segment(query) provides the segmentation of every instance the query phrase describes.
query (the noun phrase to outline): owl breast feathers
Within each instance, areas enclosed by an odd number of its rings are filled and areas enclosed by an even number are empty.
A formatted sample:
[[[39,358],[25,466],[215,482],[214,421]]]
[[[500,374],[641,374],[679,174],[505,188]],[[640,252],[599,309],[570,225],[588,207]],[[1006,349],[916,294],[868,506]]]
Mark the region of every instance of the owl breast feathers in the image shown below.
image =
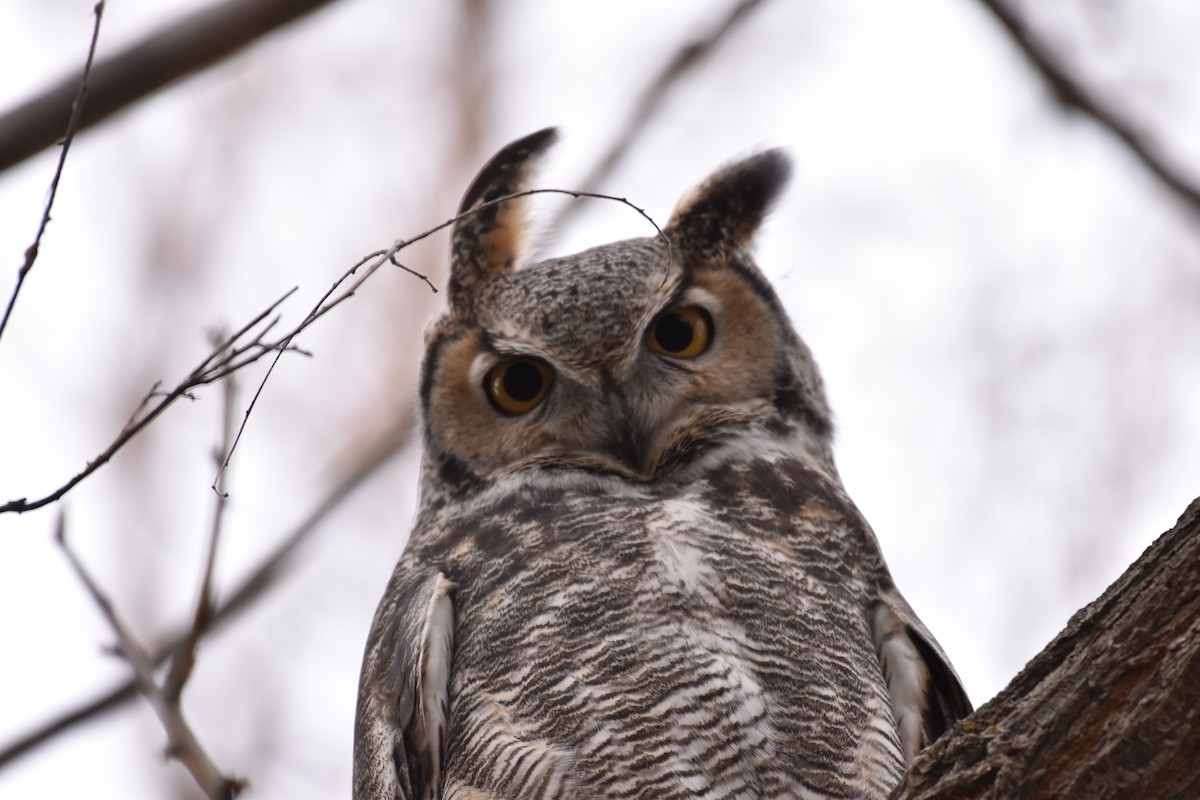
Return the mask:
[[[421,384],[424,444],[419,515],[374,618],[363,663],[356,722],[354,792],[356,798],[886,798],[913,756],[972,708],[943,652],[893,585],[873,533],[842,488],[831,454],[831,418],[816,365],[749,252],[753,236],[791,171],[785,155],[771,150],[723,168],[683,198],[659,237],[624,241],[515,269],[525,230],[521,199],[497,200],[527,188],[532,163],[556,138],[546,129],[506,146],[484,167],[465,195],[453,239],[448,312],[429,331]]]

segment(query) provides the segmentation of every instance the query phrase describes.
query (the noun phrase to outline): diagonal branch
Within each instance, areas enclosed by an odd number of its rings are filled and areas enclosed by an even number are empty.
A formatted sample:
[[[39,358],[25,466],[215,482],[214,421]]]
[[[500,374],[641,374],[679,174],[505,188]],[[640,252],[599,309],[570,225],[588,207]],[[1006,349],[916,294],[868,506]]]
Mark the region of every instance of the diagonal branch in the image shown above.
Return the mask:
[[[1200,498],[1195,498],[1173,529],[1163,534],[1098,599],[1076,613],[1063,631],[1016,676],[999,694],[936,741],[914,761],[892,800],[983,800],[987,798],[1064,798],[1164,800],[1200,797],[1200,653]]]
[[[266,318],[296,290],[292,289],[218,346],[181,382],[171,391],[164,393],[157,392],[161,382],[156,382],[126,425],[104,451],[86,464],[84,468],[51,493],[32,501],[22,497],[0,505],[0,513],[9,512],[22,513],[43,507],[59,500],[78,484],[99,469],[139,433],[182,397],[191,397],[191,390],[205,384],[223,379],[237,370],[252,363],[281,345],[263,340],[275,323],[271,322],[245,345],[237,342]],[[160,401],[152,404],[152,400],[157,397]]]
[[[161,721],[168,738],[167,755],[176,759],[186,768],[200,787],[211,800],[233,800],[245,785],[243,781],[225,777],[210,759],[183,716],[178,697],[169,698],[158,685],[154,676],[154,664],[145,650],[137,641],[118,615],[110,599],[103,593],[66,540],[64,517],[60,514],[57,528],[56,539],[74,570],[105,617],[118,639],[118,651],[134,671],[134,681],[138,690],[150,704]]]
[[[321,297],[301,322],[277,340],[267,340],[266,335],[279,320],[273,319],[247,342],[239,343],[253,328],[266,320],[296,289],[291,290],[211,351],[189,375],[172,390],[160,395],[156,384],[142,401],[141,409],[103,452],[59,488],[38,499],[18,498],[0,505],[0,514],[7,512],[23,513],[43,507],[57,501],[106,463],[135,436],[181,397],[191,397],[191,389],[222,380],[273,352],[277,354],[259,385],[230,447],[225,453],[213,485],[215,490],[221,474],[227,467],[267,381],[283,353],[291,351],[308,355],[292,343],[295,337],[326,314],[355,295],[359,287],[384,264],[389,262],[424,281],[433,291],[437,290],[427,277],[399,263],[395,257],[403,249],[469,216],[501,203],[525,196],[548,193],[565,194],[575,198],[593,198],[619,202],[635,210],[652,225],[670,250],[670,244],[661,228],[645,210],[623,197],[571,190],[545,188],[528,190],[497,198],[460,213],[408,240],[399,240],[387,249],[368,254],[343,273]],[[334,296],[339,288],[365,266],[363,273],[340,294]],[[157,404],[149,404],[154,397],[162,397]]]
[[[994,15],[1006,33],[1063,106],[1082,113],[1113,134],[1152,175],[1195,214],[1200,215],[1200,190],[1176,170],[1156,147],[1149,135],[1119,111],[1097,92],[1072,75],[1052,49],[1031,30],[1029,24],[1004,0],[981,0],[982,5]]]
[[[725,15],[705,37],[685,44],[679,49],[645,88],[629,113],[622,128],[609,147],[580,184],[582,190],[597,191],[622,161],[659,111],[665,98],[675,86],[692,72],[725,41],[740,23],[762,4],[762,0],[739,0],[730,7]],[[550,227],[559,230],[577,212],[578,204],[564,206]]]
[[[635,211],[654,227],[659,238],[667,245],[669,267],[672,257],[671,242],[662,229],[646,211],[626,198],[593,192],[550,188],[526,190],[502,196],[477,205],[456,215],[408,240],[398,240],[388,249],[368,254],[343,274],[317,302],[304,320],[290,333],[275,344],[277,354],[266,372],[246,410],[232,445],[227,451],[214,479],[213,489],[231,460],[249,420],[250,415],[282,354],[292,348],[291,342],[294,336],[328,312],[354,295],[359,287],[385,263],[389,263],[422,280],[436,293],[436,288],[428,277],[400,263],[396,257],[401,250],[485,209],[523,197],[540,194],[564,194],[576,199],[587,198],[613,201],[627,206]],[[366,264],[366,270],[344,292],[331,300],[337,289]],[[0,506],[0,512],[6,511],[5,507]]]
[[[86,129],[157,90],[192,73],[213,65],[274,30],[328,4],[332,0],[224,0],[157,30],[124,51],[97,64],[92,77],[88,108],[82,119],[80,130]],[[0,118],[0,172],[50,147],[65,128],[75,87],[79,84],[79,76],[70,76]]]
[[[276,547],[230,594],[226,600],[215,607],[200,638],[215,634],[250,608],[278,583],[291,567],[297,552],[319,530],[322,523],[363,485],[399,454],[406,442],[399,432],[409,429],[407,421],[398,422],[393,435],[378,436],[372,449],[364,453],[307,515]],[[0,770],[41,746],[82,724],[133,700],[139,694],[136,679],[130,680],[46,722],[0,749]],[[186,646],[190,633],[190,626],[153,651],[150,658],[155,667],[161,666]]]
[[[32,268],[38,255],[41,241],[48,224],[69,148],[80,126],[104,8],[104,0],[100,0],[94,8],[95,19],[89,48],[82,74],[77,83],[73,100],[70,107],[58,161],[50,186],[43,214],[34,241],[25,251],[23,265],[19,268],[16,284],[0,322],[0,337],[2,337],[24,282]]]

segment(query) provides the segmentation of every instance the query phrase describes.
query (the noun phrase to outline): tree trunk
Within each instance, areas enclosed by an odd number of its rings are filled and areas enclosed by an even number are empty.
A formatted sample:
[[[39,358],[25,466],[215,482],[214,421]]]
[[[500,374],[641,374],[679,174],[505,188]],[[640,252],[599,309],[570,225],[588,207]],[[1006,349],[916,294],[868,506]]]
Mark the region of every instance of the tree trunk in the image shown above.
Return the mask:
[[[1002,692],[919,755],[892,800],[988,798],[1138,798],[1145,800],[1200,798],[1200,501],[1197,497],[1170,531],[1162,535],[1099,599],[1075,614],[1065,628]]]

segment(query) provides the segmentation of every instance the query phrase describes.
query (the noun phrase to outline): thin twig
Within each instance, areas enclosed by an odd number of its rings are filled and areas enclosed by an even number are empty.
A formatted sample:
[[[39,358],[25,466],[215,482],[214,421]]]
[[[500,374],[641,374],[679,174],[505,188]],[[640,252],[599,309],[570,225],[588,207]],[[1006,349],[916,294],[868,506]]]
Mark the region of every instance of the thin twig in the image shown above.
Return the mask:
[[[94,71],[89,106],[80,126],[82,131],[179,79],[218,63],[272,31],[329,4],[331,0],[225,0],[197,10],[150,33],[121,52],[100,61]],[[79,78],[71,75],[0,117],[0,172],[51,146],[65,127],[68,104]]]
[[[239,344],[239,339],[250,334],[253,328],[268,318],[297,288],[291,289],[211,351],[189,375],[172,390],[162,395],[160,401],[129,423],[106,449],[69,480],[51,493],[32,501],[24,497],[12,500],[0,506],[0,513],[11,512],[22,513],[40,508],[55,502],[106,463],[135,436],[181,397],[189,397],[192,389],[224,379],[273,352],[275,356],[259,384],[243,416],[231,446],[226,450],[212,485],[215,490],[240,441],[252,412],[279,359],[287,352],[306,353],[292,344],[294,338],[323,316],[353,296],[364,281],[395,256],[400,250],[489,207],[525,196],[548,193],[564,194],[577,198],[593,198],[619,202],[632,208],[653,226],[668,248],[668,265],[671,260],[671,244],[660,227],[646,211],[623,197],[591,192],[547,188],[527,190],[497,198],[461,213],[411,239],[397,241],[391,247],[359,260],[336,280],[299,324],[276,341],[264,341],[264,331],[260,331],[245,344]],[[334,297],[340,286],[365,266],[366,271],[341,294]],[[276,319],[266,323],[266,331],[275,325]],[[436,287],[422,275],[418,275],[436,291]],[[154,389],[147,397],[156,396]]]
[[[726,13],[707,35],[680,47],[644,89],[627,116],[624,125],[605,153],[581,182],[582,189],[590,191],[598,190],[628,154],[632,147],[657,115],[665,98],[678,83],[692,72],[727,39],[737,26],[762,4],[762,0],[739,0],[730,6]],[[550,229],[561,229],[577,211],[579,206],[572,204],[563,207],[550,225]]]
[[[404,271],[426,283],[435,294],[437,289],[428,276],[409,267],[399,262],[393,253],[389,258],[390,263]]]
[[[19,498],[0,505],[0,513],[9,512],[21,513],[43,507],[59,500],[78,484],[104,465],[136,435],[182,397],[189,397],[193,388],[227,377],[235,371],[221,354],[231,350],[238,337],[248,334],[253,327],[267,317],[297,289],[293,288],[273,303],[253,320],[212,351],[180,384],[170,391],[159,395],[156,384],[142,401],[141,408],[146,409],[150,398],[161,396],[160,400],[139,416],[137,412],[104,451],[87,463],[83,469],[54,491],[32,502],[26,498]],[[277,344],[260,342],[261,334],[252,341],[258,352],[235,366],[239,369],[275,350]]]
[[[1176,170],[1151,142],[1149,136],[1098,93],[1073,75],[1064,65],[1061,58],[1032,31],[1029,25],[1008,3],[1001,0],[980,0],[983,6],[993,14],[1006,33],[1063,106],[1077,111],[1090,118],[1115,136],[1151,174],[1195,214],[1200,214],[1200,190]]]
[[[80,126],[104,8],[104,0],[100,0],[93,9],[95,17],[91,39],[83,71],[78,83],[62,143],[58,161],[50,186],[43,214],[34,241],[25,251],[23,264],[18,271],[17,282],[8,302],[4,315],[0,320],[0,339],[3,334],[13,310],[18,295],[38,255],[42,238],[48,224],[69,149],[74,137]]]
[[[352,296],[365,279],[375,272],[386,259],[386,254],[381,254],[370,260],[361,260],[340,276],[326,292],[301,323],[281,340],[275,357],[271,362],[245,411],[233,441],[218,464],[212,487],[216,491],[245,430],[248,420],[283,353],[290,348],[293,337],[302,331],[334,307]],[[327,306],[323,305],[337,288],[365,264],[367,268],[363,276],[358,280],[342,295]]]
[[[290,569],[296,553],[319,530],[322,523],[362,486],[400,453],[406,442],[399,432],[411,428],[407,421],[400,421],[391,435],[380,436],[373,440],[374,447],[362,454],[298,525],[287,534],[267,557],[232,591],[224,602],[215,606],[208,625],[199,638],[215,634],[254,606]],[[55,738],[104,713],[115,709],[137,697],[137,682],[130,680],[42,724],[0,749],[0,770]],[[151,661],[157,668],[185,646],[193,626],[181,626],[181,632],[153,651]]]
[[[160,390],[162,383],[161,379],[155,381],[134,410],[130,415],[124,427],[126,429],[137,423],[139,417],[149,405],[154,398],[164,396]]]
[[[625,198],[593,192],[550,188],[526,190],[506,195],[473,207],[456,215],[410,239],[396,241],[388,250],[378,251],[362,259],[341,275],[322,296],[302,322],[291,332],[277,342],[277,354],[268,368],[243,415],[241,425],[214,478],[214,489],[233,456],[255,406],[282,353],[291,348],[292,338],[325,314],[355,295],[359,287],[385,263],[390,262],[421,279],[436,293],[437,288],[426,276],[402,265],[394,258],[399,251],[485,209],[519,198],[539,194],[564,194],[577,199],[584,198],[602,199],[621,203],[633,209],[651,224],[666,245],[668,252],[668,268],[672,260],[672,245],[662,229],[646,211]],[[365,265],[366,271],[341,294],[330,300],[340,286]]]
[[[60,513],[55,537],[78,576],[105,617],[118,639],[118,650],[131,667],[138,690],[148,701],[161,721],[168,738],[167,755],[181,762],[199,786],[211,800],[232,800],[245,785],[243,781],[226,777],[218,770],[200,744],[184,718],[177,698],[170,700],[156,683],[154,676],[154,663],[119,617],[110,599],[103,593],[66,540],[64,516]]]
[[[195,666],[197,644],[210,625],[214,606],[213,578],[216,560],[228,498],[223,481],[214,494],[214,507],[203,574],[191,626],[180,648],[176,650],[163,686],[163,694],[172,702],[178,704],[184,687]],[[212,452],[213,461],[219,464],[223,454],[231,445],[235,422],[237,386],[235,377],[231,376],[223,382],[223,404],[219,439]]]

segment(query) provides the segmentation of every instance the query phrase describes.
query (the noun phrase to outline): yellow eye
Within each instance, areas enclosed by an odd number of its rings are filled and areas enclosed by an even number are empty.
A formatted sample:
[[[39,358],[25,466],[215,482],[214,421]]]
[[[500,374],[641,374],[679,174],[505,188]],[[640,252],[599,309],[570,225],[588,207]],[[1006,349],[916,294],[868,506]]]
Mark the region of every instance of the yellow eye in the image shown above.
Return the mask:
[[[647,335],[647,344],[652,350],[672,357],[688,359],[696,357],[704,353],[710,345],[713,331],[712,319],[706,310],[697,306],[686,306],[671,310],[659,316],[652,325]]]
[[[552,383],[552,375],[548,367],[537,361],[529,360],[513,360],[500,363],[488,371],[484,381],[485,392],[493,405],[501,412],[511,415],[519,415],[527,413],[540,404],[545,397]]]

